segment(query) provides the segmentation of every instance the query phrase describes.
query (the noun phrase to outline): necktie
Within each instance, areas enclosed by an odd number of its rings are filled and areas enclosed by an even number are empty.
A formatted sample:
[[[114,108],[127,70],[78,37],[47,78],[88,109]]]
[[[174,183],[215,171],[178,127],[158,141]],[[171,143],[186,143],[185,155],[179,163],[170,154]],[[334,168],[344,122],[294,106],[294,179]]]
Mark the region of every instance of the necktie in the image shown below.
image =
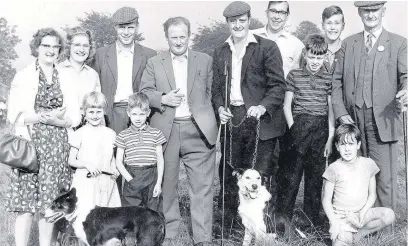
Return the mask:
[[[373,41],[374,35],[371,33],[370,32],[367,36],[366,45],[366,49],[367,53],[370,52],[370,51],[373,47]]]

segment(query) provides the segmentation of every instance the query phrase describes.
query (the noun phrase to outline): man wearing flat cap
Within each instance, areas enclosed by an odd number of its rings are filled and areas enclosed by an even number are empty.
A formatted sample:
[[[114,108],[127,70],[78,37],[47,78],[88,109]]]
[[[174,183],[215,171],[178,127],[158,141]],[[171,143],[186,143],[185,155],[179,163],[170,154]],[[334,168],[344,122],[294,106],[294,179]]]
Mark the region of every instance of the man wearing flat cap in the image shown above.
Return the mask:
[[[257,156],[254,168],[262,174],[262,178],[266,181],[266,185],[272,194],[272,200],[276,195],[276,180],[274,172],[276,163],[272,161],[273,151],[279,136],[283,135],[285,128],[285,119],[283,113],[283,105],[285,90],[285,84],[282,57],[278,47],[275,42],[250,33],[249,29],[251,13],[248,3],[236,1],[228,5],[223,14],[226,19],[231,36],[220,46],[215,49],[213,66],[214,78],[212,89],[212,101],[221,122],[227,129],[227,141],[221,139],[222,149],[226,145],[225,194],[225,209],[234,216],[237,210],[237,191],[236,178],[232,177],[233,168],[240,168],[244,169],[251,168],[256,142],[258,141],[257,150]],[[259,142],[257,136],[257,119],[260,119]],[[222,174],[223,168],[220,164],[220,182],[222,188]],[[222,206],[222,190],[221,190],[218,205]],[[228,71],[228,80],[226,85],[225,69]],[[231,140],[228,124],[232,124]],[[272,201],[267,208],[272,208],[274,202]],[[228,103],[226,108],[224,104],[226,98]]]
[[[407,40],[399,35],[389,32],[383,27],[382,22],[386,9],[384,5],[387,1],[357,1],[353,4],[358,8],[358,13],[364,25],[364,30],[345,39],[339,52],[338,63],[334,74],[332,98],[335,117],[342,123],[355,123],[359,128],[362,134],[361,149],[361,155],[374,159],[380,170],[376,177],[377,200],[375,205],[390,208],[395,211],[397,203],[397,159],[398,155],[397,142],[402,134],[402,112],[406,110],[407,106]]]
[[[153,50],[143,46],[134,41],[139,28],[138,15],[136,9],[129,7],[122,7],[115,12],[112,17],[117,35],[117,41],[113,44],[97,49],[95,57],[93,67],[99,74],[101,85],[101,89],[107,100],[107,104],[106,113],[108,117],[108,126],[114,130],[118,134],[128,126],[128,117],[126,111],[128,97],[133,93],[138,91],[142,74],[145,68],[148,59],[157,53]]]
[[[136,9],[129,7],[122,7],[113,14],[112,19],[115,25],[115,29],[117,34],[117,41],[113,44],[97,49],[92,66],[99,74],[101,86],[101,91],[105,96],[107,100],[107,106],[105,110],[107,117],[107,126],[114,130],[118,134],[128,127],[129,119],[126,111],[127,107],[128,97],[133,93],[138,91],[142,74],[145,68],[148,59],[157,53],[153,50],[143,46],[134,41],[139,27],[138,16]],[[122,194],[122,179],[120,176],[117,180],[120,194]]]

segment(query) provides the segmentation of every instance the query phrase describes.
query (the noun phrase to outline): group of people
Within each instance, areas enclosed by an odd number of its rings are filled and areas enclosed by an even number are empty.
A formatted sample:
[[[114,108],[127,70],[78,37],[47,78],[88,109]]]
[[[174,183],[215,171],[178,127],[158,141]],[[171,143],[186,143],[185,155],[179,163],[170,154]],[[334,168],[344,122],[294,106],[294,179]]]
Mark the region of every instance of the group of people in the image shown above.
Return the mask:
[[[112,17],[117,35],[116,43],[95,50],[91,32],[80,27],[68,29],[66,41],[52,28],[42,28],[35,33],[30,46],[35,63],[18,72],[13,80],[8,101],[8,120],[13,123],[20,114],[15,133],[35,142],[40,173],[26,173],[12,169],[7,210],[17,212],[15,238],[17,246],[27,245],[34,213],[40,213],[39,228],[40,245],[51,245],[53,238],[53,224],[45,222],[43,211],[59,193],[72,187],[77,188],[78,206],[145,206],[163,213],[166,220],[166,242],[170,243],[178,235],[181,222],[178,194],[180,161],[187,169],[193,245],[212,245],[213,205],[213,189],[218,122],[226,129],[227,135],[221,134],[221,148],[225,148],[226,165],[219,168],[221,189],[218,204],[225,207],[223,216],[230,219],[236,215],[238,205],[236,181],[232,174],[235,168],[254,168],[262,174],[263,182],[272,195],[266,211],[270,219],[275,212],[291,220],[302,174],[305,178],[304,211],[312,223],[318,225],[322,223],[319,213],[322,206],[330,223],[330,232],[334,245],[350,245],[354,237],[361,237],[392,224],[395,218],[396,200],[397,141],[402,132],[401,115],[407,107],[407,63],[406,39],[385,30],[381,24],[385,11],[385,1],[355,2],[365,30],[341,41],[340,35],[345,25],[343,11],[335,5],[325,8],[322,15],[323,35],[311,34],[304,44],[283,28],[290,13],[287,1],[269,1],[266,11],[268,22],[264,28],[250,31],[251,9],[247,3],[237,1],[228,5],[223,12],[231,36],[215,50],[212,57],[189,49],[191,30],[189,20],[183,17],[171,17],[162,25],[169,50],[160,54],[134,41],[139,25],[138,13],[134,8],[122,7]],[[57,64],[58,59],[65,51],[68,58]],[[335,161],[327,167],[328,160]]]

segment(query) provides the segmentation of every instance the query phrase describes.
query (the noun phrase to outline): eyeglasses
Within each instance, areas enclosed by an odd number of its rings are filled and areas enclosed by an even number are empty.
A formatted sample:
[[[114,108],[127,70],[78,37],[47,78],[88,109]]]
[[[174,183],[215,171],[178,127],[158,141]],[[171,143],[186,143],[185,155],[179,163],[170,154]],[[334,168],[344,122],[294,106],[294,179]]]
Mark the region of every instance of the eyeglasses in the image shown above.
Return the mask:
[[[268,11],[272,14],[274,14],[282,16],[288,15],[288,12],[286,11],[281,11],[274,9],[268,9]]]
[[[90,49],[90,45],[88,44],[73,43],[72,46],[75,46],[73,47],[78,48],[83,47],[85,49]]]
[[[48,44],[41,44],[39,45],[46,49],[51,49],[56,50],[61,48],[61,45],[56,45],[52,46]]]

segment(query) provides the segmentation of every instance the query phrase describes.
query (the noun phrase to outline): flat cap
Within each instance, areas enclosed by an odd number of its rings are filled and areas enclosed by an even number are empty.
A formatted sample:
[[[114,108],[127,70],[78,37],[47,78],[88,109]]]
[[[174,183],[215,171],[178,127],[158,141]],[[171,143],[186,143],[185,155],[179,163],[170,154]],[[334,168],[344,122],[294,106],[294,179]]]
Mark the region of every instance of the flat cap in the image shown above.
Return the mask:
[[[138,17],[139,17],[137,12],[136,9],[129,7],[123,7],[119,9],[113,14],[112,19],[115,25],[122,24],[126,24],[131,23],[137,21]]]
[[[355,1],[354,4],[357,7],[364,9],[378,9],[382,7],[387,1]]]
[[[241,1],[236,1],[231,3],[224,9],[223,16],[227,18],[232,17],[239,16],[247,13],[251,10],[250,6],[246,3]]]

